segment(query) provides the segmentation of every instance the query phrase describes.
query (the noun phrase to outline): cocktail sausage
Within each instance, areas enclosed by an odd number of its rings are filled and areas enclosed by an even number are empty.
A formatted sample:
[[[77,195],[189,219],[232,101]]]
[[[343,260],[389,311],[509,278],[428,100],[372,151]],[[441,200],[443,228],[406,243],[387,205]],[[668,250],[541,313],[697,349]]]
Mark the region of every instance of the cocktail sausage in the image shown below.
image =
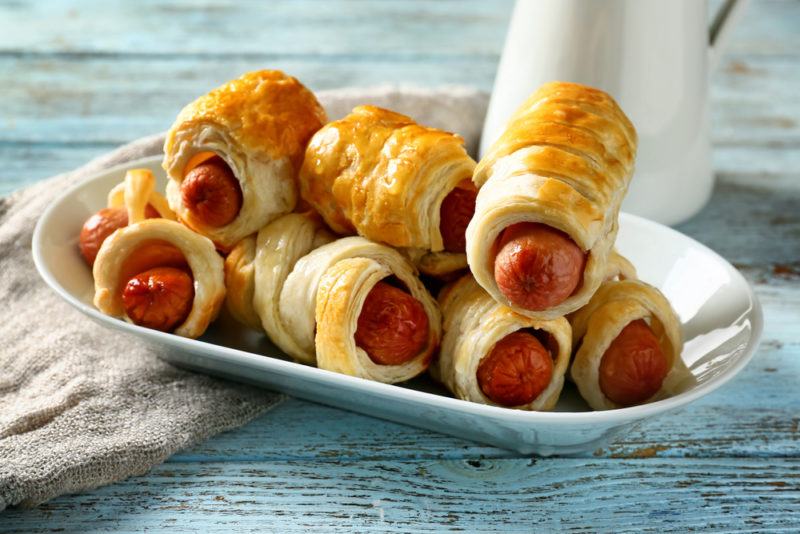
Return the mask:
[[[547,388],[552,378],[554,364],[552,356],[536,337],[526,332],[518,331],[508,335],[496,343],[490,354],[483,358],[478,366],[477,375],[478,383],[483,393],[494,402],[503,406],[520,406],[532,402]]]
[[[646,322],[642,319],[630,322],[613,341],[602,357],[599,368],[599,377],[600,387],[604,395],[617,404],[624,406],[631,406],[645,401],[654,395],[661,387],[667,372],[667,362],[657,338]]]
[[[366,351],[372,361],[381,365],[399,365],[410,360],[422,351],[428,339],[429,331],[428,317],[421,303],[408,293],[384,282],[378,282],[367,296],[359,316],[355,339],[357,345]]]
[[[494,265],[494,276],[500,290],[512,304],[526,310],[536,311],[545,310],[561,303],[572,294],[581,282],[585,259],[585,254],[566,234],[543,224],[535,223],[517,223],[505,229],[498,239],[498,251]]]
[[[194,296],[193,279],[185,270],[169,267],[158,267],[141,273],[135,276],[128,281],[122,293],[123,304],[127,315],[135,324],[149,328],[167,332],[184,322],[191,309]]]
[[[466,239],[465,235],[466,229],[475,211],[477,191],[470,181],[464,181],[447,195],[442,203],[440,210],[440,230],[444,243],[445,250],[449,252],[462,253],[466,251]]]
[[[240,184],[222,158],[215,156],[189,171],[181,184],[182,201],[194,217],[204,224],[214,227],[226,226],[236,218],[242,206],[243,198]]]
[[[79,247],[82,254],[87,263],[90,267],[94,264],[97,254],[102,244],[108,236],[118,229],[127,226],[128,222],[127,211],[123,208],[103,208],[88,219],[84,224],[79,236]],[[159,213],[149,203],[145,210],[145,214],[146,218],[156,218],[160,217]]]

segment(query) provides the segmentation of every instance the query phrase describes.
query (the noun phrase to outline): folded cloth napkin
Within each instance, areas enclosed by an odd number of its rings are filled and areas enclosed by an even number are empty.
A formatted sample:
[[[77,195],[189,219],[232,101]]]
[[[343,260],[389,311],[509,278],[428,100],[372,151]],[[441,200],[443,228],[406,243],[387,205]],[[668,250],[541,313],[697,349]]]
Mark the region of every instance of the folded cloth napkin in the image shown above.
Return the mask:
[[[44,181],[0,200],[0,411],[0,511],[8,506],[33,506],[61,494],[88,489],[145,472],[175,452],[212,435],[242,425],[281,401],[282,395],[178,369],[158,359],[158,352],[129,336],[103,329],[61,300],[38,276],[31,257],[31,241],[34,225],[45,207],[63,190],[108,167],[161,152],[163,135],[137,140],[74,171]],[[382,88],[327,91],[319,95],[331,118],[341,117],[357,104],[370,103],[412,115],[417,121],[461,133],[474,154],[487,101],[486,94],[459,87],[433,90]]]

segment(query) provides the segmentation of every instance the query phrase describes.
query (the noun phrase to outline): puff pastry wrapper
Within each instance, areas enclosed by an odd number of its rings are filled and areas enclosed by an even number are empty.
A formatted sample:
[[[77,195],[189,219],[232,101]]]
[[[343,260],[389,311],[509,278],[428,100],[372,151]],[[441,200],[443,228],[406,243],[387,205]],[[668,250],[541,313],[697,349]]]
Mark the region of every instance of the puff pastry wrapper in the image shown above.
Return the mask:
[[[612,342],[630,322],[644,318],[656,336],[667,362],[668,372],[659,391],[645,402],[650,402],[671,396],[683,391],[695,381],[693,376],[681,358],[682,342],[679,319],[667,300],[659,290],[641,281],[627,279],[605,281],[587,304],[569,317],[573,332],[573,344],[576,350],[570,373],[582,396],[594,410],[616,409],[621,407],[606,397],[601,390],[599,380],[599,367],[604,354]]]
[[[228,312],[238,321],[251,329],[258,330],[262,329],[261,321],[254,308],[255,278],[256,234],[243,238],[225,257],[224,266],[226,293],[225,305]]]
[[[547,388],[529,404],[513,407],[525,410],[550,410],[555,407],[563,387],[565,374],[568,368],[572,344],[570,325],[565,318],[547,319],[535,319],[523,316],[496,302],[480,287],[471,275],[466,275],[445,288],[439,298],[443,317],[443,337],[439,357],[431,369],[433,376],[447,387],[457,398],[483,404],[498,405],[483,394],[477,379],[477,371],[482,359],[490,354],[496,343],[513,332],[526,329],[538,330],[553,337],[558,354],[553,354],[554,360],[552,379]]]
[[[95,287],[94,304],[104,314],[127,319],[122,300],[122,290],[127,280],[123,275],[126,260],[144,245],[156,241],[169,243],[180,250],[192,271],[194,292],[191,310],[184,322],[175,328],[174,333],[189,338],[199,337],[216,317],[222,304],[225,294],[223,271],[223,262],[211,241],[175,221],[163,198],[154,191],[155,180],[151,173],[145,170],[133,170],[128,172],[124,183],[114,188],[109,195],[109,207],[118,207],[121,201],[127,209],[129,216],[129,225],[117,230],[104,241],[99,251],[93,267]],[[161,213],[162,218],[144,219],[144,213],[148,203]]]
[[[261,294],[268,292],[279,295],[280,288],[294,265],[302,256],[315,249],[334,240],[335,236],[327,229],[319,216],[311,212],[288,214],[274,221],[262,233],[262,239],[258,240],[258,234],[251,235],[239,242],[225,258],[226,307],[232,316],[243,324],[255,330],[264,330],[262,319],[255,307],[256,271],[257,257],[259,260],[262,284],[269,284],[261,289]],[[277,299],[274,306],[263,306],[263,313],[278,313]],[[271,253],[264,252],[257,254],[257,243],[262,249],[266,245],[270,247]],[[281,323],[277,323],[275,328],[279,328]]]
[[[308,145],[299,178],[302,197],[318,211],[333,230],[342,235],[358,234],[371,240],[406,249],[417,266],[428,275],[441,276],[466,267],[465,254],[446,252],[440,229],[440,211],[443,200],[460,183],[466,180],[470,188],[475,163],[466,152],[462,138],[454,134],[416,124],[410,117],[373,106],[359,106],[343,119],[329,123],[315,134]]]
[[[314,95],[297,80],[278,71],[265,70],[248,73],[200,97],[182,110],[166,136],[163,165],[170,179],[166,190],[170,205],[182,222],[214,241],[220,248],[228,250],[245,237],[253,233],[278,216],[293,210],[297,201],[296,175],[299,170],[307,141],[327,120],[326,114]],[[195,166],[214,153],[220,156],[230,168],[240,184],[243,202],[237,218],[222,227],[209,226],[194,216],[183,204],[180,187],[185,175]]]
[[[358,237],[345,237],[334,241],[317,216],[309,214],[290,214],[276,220],[259,231],[256,244],[254,308],[271,340],[294,359],[324,369],[387,383],[405,381],[426,370],[441,336],[441,319],[436,303],[419,280],[415,269],[408,259],[392,248]],[[356,346],[354,337],[360,312],[367,295],[377,282],[391,276],[396,277],[423,306],[429,322],[429,335],[425,346],[411,361],[398,365],[380,365],[373,362],[364,350]]]
[[[511,118],[505,131],[478,164],[473,178],[479,189],[475,214],[467,229],[467,259],[476,280],[495,300],[531,317],[551,318],[562,316],[584,306],[603,279],[609,254],[616,237],[618,212],[632,175],[637,139],[633,126],[611,97],[602,91],[571,83],[553,82],[544,85],[525,101]],[[531,311],[513,306],[499,289],[494,278],[495,243],[504,228],[519,222],[537,222],[565,232],[588,255],[581,284],[565,301],[547,310]]]

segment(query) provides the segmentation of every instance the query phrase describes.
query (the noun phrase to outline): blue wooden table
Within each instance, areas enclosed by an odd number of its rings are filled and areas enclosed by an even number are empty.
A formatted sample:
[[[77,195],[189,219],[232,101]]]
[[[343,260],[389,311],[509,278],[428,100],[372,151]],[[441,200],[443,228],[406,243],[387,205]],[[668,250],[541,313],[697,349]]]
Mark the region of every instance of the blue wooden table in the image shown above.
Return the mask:
[[[496,528],[587,531],[800,530],[800,76],[800,1],[754,1],[732,38],[731,47],[713,81],[715,170],[719,181],[710,205],[678,229],[713,247],[745,273],[763,301],[767,321],[763,343],[755,359],[735,381],[680,412],[647,423],[586,457],[539,459],[291,399],[249,425],[177,454],[147,475],[86,493],[58,498],[34,510],[10,510],[0,514],[0,530],[180,530],[227,531],[233,528],[282,532],[337,529],[344,531],[458,529],[472,531]],[[179,107],[212,86],[253,68],[281,67],[316,89],[390,82],[423,85],[462,83],[490,89],[511,7],[510,1],[280,1],[267,4],[201,0],[192,2],[10,1],[0,1],[0,195],[77,165],[122,143],[167,128]]]

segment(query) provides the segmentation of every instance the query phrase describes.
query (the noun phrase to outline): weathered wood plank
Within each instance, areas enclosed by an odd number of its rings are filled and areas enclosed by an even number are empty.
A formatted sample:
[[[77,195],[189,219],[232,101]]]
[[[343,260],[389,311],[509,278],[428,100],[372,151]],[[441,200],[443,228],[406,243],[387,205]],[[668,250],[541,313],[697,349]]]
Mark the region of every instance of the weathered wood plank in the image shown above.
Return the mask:
[[[424,531],[441,528],[473,532],[496,528],[524,531],[655,532],[696,530],[711,531],[748,531],[797,530],[800,511],[800,461],[778,459],[767,464],[749,459],[677,460],[519,460],[502,460],[378,462],[308,462],[168,464],[155,468],[147,475],[80,495],[59,498],[32,511],[8,511],[3,517],[3,529],[29,532],[95,530],[161,530],[172,528],[210,532],[237,530],[287,532],[303,532],[319,529],[345,531]]]
[[[79,167],[94,158],[115,148],[118,144],[91,143],[86,145],[35,143],[26,143],[6,144],[0,141],[0,159],[3,163],[0,173],[0,195],[11,193],[25,185],[55,174]]]
[[[800,144],[800,103],[794,90],[800,80],[800,62],[795,58],[784,56],[759,56],[751,54],[733,54],[725,57],[719,70],[713,74],[711,88],[713,140],[715,146],[747,147],[756,146],[789,151]]]
[[[272,56],[330,58],[344,56],[379,56],[390,61],[396,58],[465,56],[493,51],[502,43],[513,0],[465,0],[433,1],[383,0],[371,3],[364,0],[339,0],[335,2],[312,0],[273,0],[267,3],[224,0],[176,1],[147,0],[133,3],[123,1],[60,0],[46,2],[14,2],[3,6],[4,30],[0,35],[0,55],[118,55],[121,61],[130,56]]]
[[[797,31],[797,25],[800,18],[800,3],[794,0],[790,1],[782,0],[760,0],[749,4],[745,12],[743,18],[736,30],[735,38],[729,44],[728,50],[733,53],[743,52],[764,55],[800,55],[800,35]]]
[[[800,188],[772,189],[750,185],[746,186],[725,183],[718,185],[708,206],[692,219],[676,228],[707,245],[740,268],[756,282],[766,282],[770,280],[781,282],[792,279],[785,273],[780,273],[781,269],[800,260],[800,204]],[[774,272],[748,272],[748,267],[760,267]],[[751,176],[752,183],[759,183],[760,176]],[[793,175],[800,184],[800,174]],[[789,284],[787,289],[793,288],[795,284]]]
[[[268,4],[219,0],[171,1],[110,2],[53,0],[46,2],[0,2],[5,24],[4,32],[0,36],[0,53],[93,53],[127,53],[133,50],[143,54],[303,54],[379,53],[387,55],[420,52],[446,54],[472,50],[483,51],[485,45],[503,38],[507,19],[513,5],[513,0],[469,0],[431,1],[385,0],[366,7],[366,0],[340,0],[333,2],[314,0],[273,0]],[[728,48],[729,52],[765,55],[797,55],[800,51],[800,35],[795,31],[800,8],[796,1],[761,0],[750,5]],[[714,1],[711,10],[716,10],[720,2]]]
[[[124,142],[133,136],[165,129],[185,103],[213,87],[248,70],[267,67],[281,68],[297,76],[315,90],[350,85],[372,85],[386,83],[425,85],[464,84],[490,90],[497,59],[496,54],[473,57],[398,59],[375,57],[357,57],[341,59],[307,58],[303,59],[258,57],[250,58],[136,58],[125,61],[112,57],[78,59],[0,58],[0,82],[4,84],[5,101],[0,132],[0,141],[35,142]],[[714,119],[714,141],[716,145],[792,149],[800,140],[800,104],[792,88],[800,79],[800,62],[785,57],[767,58],[736,56],[727,60],[712,84]]]

